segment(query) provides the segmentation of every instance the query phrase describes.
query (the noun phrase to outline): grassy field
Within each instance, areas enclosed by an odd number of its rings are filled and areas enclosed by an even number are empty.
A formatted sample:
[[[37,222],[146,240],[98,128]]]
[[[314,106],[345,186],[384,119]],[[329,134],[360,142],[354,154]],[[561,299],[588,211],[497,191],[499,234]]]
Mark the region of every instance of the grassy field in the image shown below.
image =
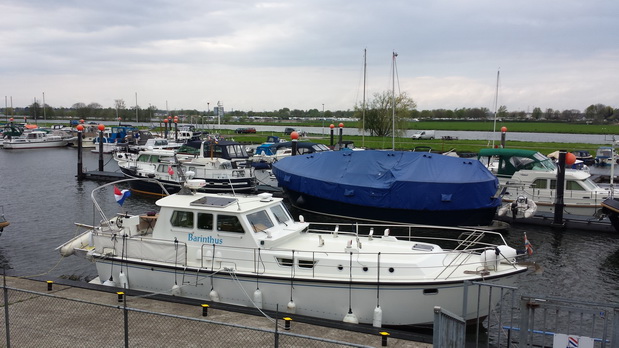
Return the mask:
[[[409,138],[395,138],[395,150],[412,150],[419,147],[429,147],[434,151],[445,152],[453,150],[459,153],[464,153],[477,152],[483,148],[491,147],[493,145],[485,140],[444,140],[440,139],[428,140],[413,140]],[[536,150],[544,154],[548,154],[557,150],[566,150],[569,152],[576,150],[587,150],[594,155],[599,146],[595,144],[569,143],[570,142],[560,143],[534,142],[508,141],[505,147]],[[392,145],[392,137],[346,136],[344,140],[353,140],[356,147],[363,147],[371,149],[391,149]],[[263,143],[266,139],[267,135],[277,135],[284,138],[281,134],[274,134],[271,132],[260,132],[256,134],[248,135],[233,134],[231,130],[229,136],[238,141],[256,144]],[[308,134],[308,137],[301,137],[299,141],[310,141],[330,145],[330,137],[312,134]],[[336,135],[334,141],[337,143],[338,139]],[[494,143],[499,146],[499,141]]]
[[[496,122],[496,131],[500,131],[501,127],[506,127],[509,132],[557,133],[578,134],[607,134],[612,135],[619,134],[619,125],[599,125],[568,123],[534,122]],[[426,146],[431,147],[433,151],[445,152],[451,150],[461,153],[477,152],[482,148],[486,148],[493,145],[486,140],[444,140],[440,139],[428,140],[414,140],[402,137],[395,139],[395,148],[399,150],[412,150],[416,147]],[[493,121],[422,121],[409,123],[409,130],[426,130],[430,129],[445,131],[493,131],[495,126]],[[586,150],[594,155],[598,147],[605,144],[590,144],[569,142],[569,139],[561,143],[535,142],[508,141],[505,147],[531,149],[546,154],[559,150],[573,151],[578,150]],[[374,149],[390,149],[392,145],[392,137],[366,137],[358,136],[346,136],[346,140],[353,140],[356,146]],[[239,141],[244,141],[254,143],[261,143],[266,139],[266,135],[283,135],[267,132],[250,135],[241,135],[233,134],[230,130],[230,136]],[[289,122],[273,123],[273,125],[281,126],[288,125],[298,128],[313,126],[318,127],[322,126],[322,121],[312,121],[300,122]],[[307,138],[301,140],[313,141],[329,145],[330,141],[329,136],[309,134]],[[345,128],[357,128],[358,124],[354,122],[345,122]],[[340,122],[333,122],[336,126]]]
[[[496,131],[498,131],[504,126],[510,132],[558,133],[577,134],[605,134],[614,135],[619,134],[619,125],[597,125],[581,123],[574,123],[564,122],[560,123],[546,122],[506,122],[496,121]],[[451,130],[458,131],[493,131],[495,126],[493,121],[422,121],[418,122],[408,122],[408,130],[442,130],[447,131]],[[324,126],[322,121],[283,121],[275,123],[256,123],[256,125],[270,125],[300,127],[300,128],[310,126],[319,127]],[[360,128],[360,122],[344,122],[346,128]],[[331,122],[336,126],[340,123],[327,121],[324,124],[326,128]],[[251,123],[241,123],[246,125]]]

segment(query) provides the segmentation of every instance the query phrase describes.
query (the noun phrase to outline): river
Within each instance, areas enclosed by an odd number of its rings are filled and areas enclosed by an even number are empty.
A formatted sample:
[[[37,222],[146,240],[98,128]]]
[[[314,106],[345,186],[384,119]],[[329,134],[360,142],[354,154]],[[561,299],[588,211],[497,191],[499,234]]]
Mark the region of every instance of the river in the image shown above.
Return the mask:
[[[74,222],[92,224],[95,218],[90,193],[99,183],[92,181],[78,182],[75,177],[77,170],[77,150],[73,148],[10,150],[0,149],[0,205],[11,225],[6,228],[0,237],[0,262],[9,269],[9,274],[18,276],[71,277],[86,281],[96,276],[94,265],[76,256],[61,258],[56,247],[68,240],[78,232]],[[565,298],[601,302],[616,302],[619,297],[619,234],[578,230],[556,231],[547,227],[515,225],[504,235],[509,244],[523,250],[523,236],[525,232],[535,251],[528,261],[537,263],[540,270],[520,275],[516,284],[523,292],[533,295],[551,295]],[[154,209],[154,199],[132,195],[122,207],[115,203],[111,189],[102,193],[109,196],[105,204],[106,211],[117,212],[141,213]],[[85,151],[84,163],[88,170],[97,170],[98,155]],[[117,169],[109,154],[105,156],[106,170],[113,171]]]

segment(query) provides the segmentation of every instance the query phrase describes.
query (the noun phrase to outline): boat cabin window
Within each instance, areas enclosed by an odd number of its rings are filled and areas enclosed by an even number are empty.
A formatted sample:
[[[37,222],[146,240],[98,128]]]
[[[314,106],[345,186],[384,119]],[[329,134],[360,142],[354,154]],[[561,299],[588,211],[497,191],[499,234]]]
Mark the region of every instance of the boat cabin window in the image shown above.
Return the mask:
[[[593,191],[597,189],[598,187],[598,186],[591,178],[587,178],[585,179],[580,181],[581,185],[585,188],[585,190]]]
[[[293,219],[291,217],[285,208],[280,204],[271,208],[271,211],[279,224],[285,223]]]
[[[222,156],[223,150],[221,146],[212,144],[208,145],[205,144],[203,157],[212,157],[221,158]]]
[[[198,213],[197,218],[197,228],[199,229],[208,230],[212,230],[213,228],[213,214],[203,213]]]
[[[168,173],[169,175],[169,165],[161,164],[160,164],[157,169],[157,172],[164,173]]]
[[[142,162],[150,162],[150,155],[145,154],[141,154],[140,156],[139,154],[137,161]]]
[[[189,211],[181,211],[175,210],[172,215],[171,220],[170,220],[173,227],[192,228],[193,228],[194,218],[194,213]]]
[[[566,182],[566,186],[565,188],[566,190],[579,191],[584,191],[585,189],[580,185],[578,181],[574,181],[570,180]]]
[[[245,146],[243,146],[239,144],[234,144],[236,145],[229,145],[227,148],[230,158],[246,158],[249,156],[248,155],[244,147]]]
[[[217,215],[217,231],[230,232],[236,232],[243,233],[244,231],[242,226],[237,216],[231,215]]]
[[[274,226],[274,224],[265,210],[263,210],[253,213],[247,215],[247,218],[255,233],[256,232],[260,232]]]
[[[547,189],[547,180],[545,179],[536,179],[531,186],[532,188],[539,189]]]

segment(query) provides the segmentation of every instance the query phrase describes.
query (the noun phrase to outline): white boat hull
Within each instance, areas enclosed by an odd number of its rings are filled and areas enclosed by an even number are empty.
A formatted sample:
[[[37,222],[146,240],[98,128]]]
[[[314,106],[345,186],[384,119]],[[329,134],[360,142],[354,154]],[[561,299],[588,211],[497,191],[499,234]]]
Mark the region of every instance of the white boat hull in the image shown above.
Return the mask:
[[[355,284],[350,286],[346,280],[327,282],[296,279],[265,277],[236,274],[225,271],[214,272],[207,270],[166,268],[146,263],[132,264],[102,259],[97,259],[96,264],[100,280],[104,281],[112,278],[119,287],[120,274],[121,268],[131,289],[171,295],[174,284],[181,286],[181,296],[208,301],[212,300],[209,295],[213,289],[218,293],[220,302],[228,304],[249,307],[259,306],[263,309],[291,313],[287,309],[292,299],[296,308],[295,314],[324,318],[330,320],[342,321],[351,309],[359,323],[373,324],[375,308],[380,304],[383,325],[424,325],[433,323],[433,306],[439,306],[461,316],[463,306],[464,282],[405,284],[389,286],[382,283],[378,286],[374,283]],[[480,298],[485,300],[478,302],[478,287],[472,286],[468,288],[467,320],[474,320],[479,313],[488,314],[488,288],[484,286]],[[253,303],[253,295],[256,288],[261,290],[263,302],[259,304]],[[513,285],[514,282],[502,277],[500,285]],[[492,296],[492,308],[498,301],[500,296]]]
[[[68,144],[66,140],[60,140],[58,141],[53,141],[31,142],[23,142],[5,141],[2,146],[6,149],[24,149],[43,148],[64,147]]]

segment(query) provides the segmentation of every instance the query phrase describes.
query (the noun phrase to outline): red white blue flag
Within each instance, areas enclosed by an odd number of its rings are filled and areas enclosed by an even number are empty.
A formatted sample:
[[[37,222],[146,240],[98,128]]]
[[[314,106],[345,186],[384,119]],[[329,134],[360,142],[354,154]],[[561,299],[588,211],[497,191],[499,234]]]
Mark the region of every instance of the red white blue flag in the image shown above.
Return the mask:
[[[524,233],[524,242],[525,248],[528,254],[528,255],[532,255],[533,251],[532,245],[531,244],[528,239],[526,235],[526,233]]]
[[[130,196],[131,192],[130,191],[126,189],[122,190],[122,191],[115,186],[114,187],[114,195],[116,200],[118,204],[122,206],[126,198]]]

